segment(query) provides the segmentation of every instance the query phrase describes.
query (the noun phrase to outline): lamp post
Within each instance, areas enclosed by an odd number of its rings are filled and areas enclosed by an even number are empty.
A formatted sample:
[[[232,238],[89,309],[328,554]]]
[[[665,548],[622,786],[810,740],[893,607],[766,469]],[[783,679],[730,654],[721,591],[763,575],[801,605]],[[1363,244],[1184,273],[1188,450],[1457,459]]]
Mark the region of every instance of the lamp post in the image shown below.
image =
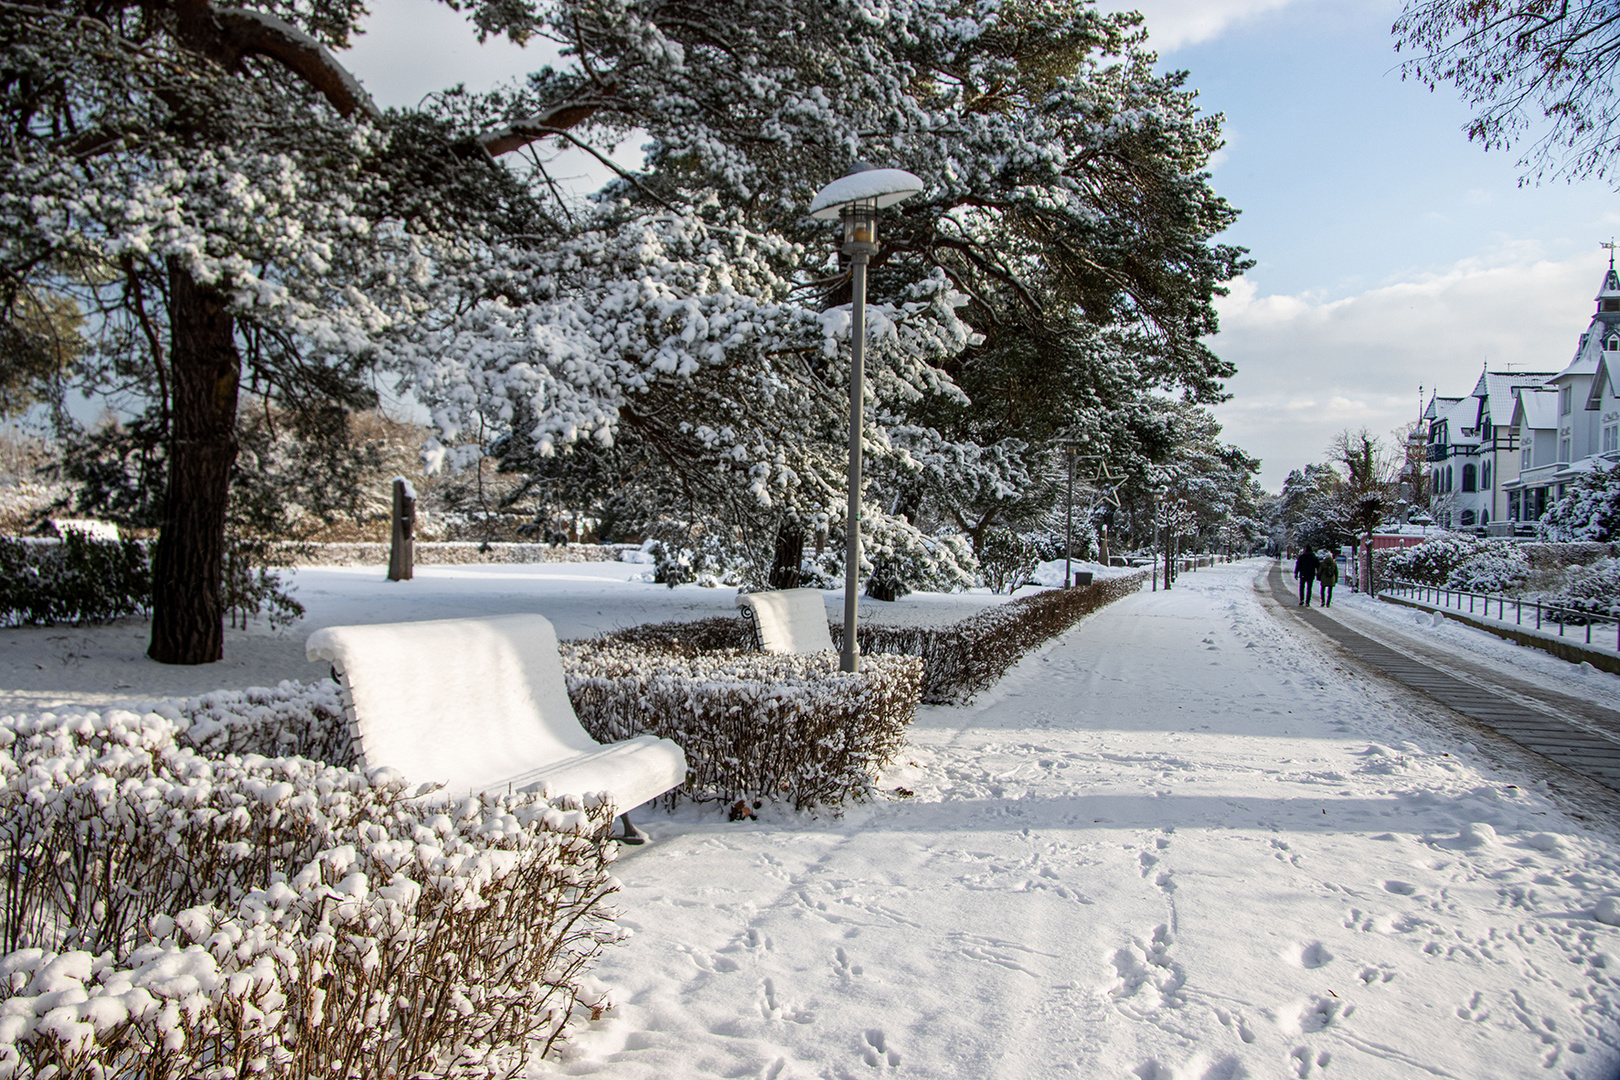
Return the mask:
[[[896,204],[922,190],[923,184],[917,176],[900,169],[878,169],[858,161],[848,174],[825,186],[810,205],[810,216],[824,220],[841,219],[843,223],[843,252],[852,259],[852,298],[848,494],[844,626],[840,665],[842,672],[858,671],[856,633],[860,539],[861,438],[864,364],[866,272],[870,258],[879,250],[876,224],[879,209]]]

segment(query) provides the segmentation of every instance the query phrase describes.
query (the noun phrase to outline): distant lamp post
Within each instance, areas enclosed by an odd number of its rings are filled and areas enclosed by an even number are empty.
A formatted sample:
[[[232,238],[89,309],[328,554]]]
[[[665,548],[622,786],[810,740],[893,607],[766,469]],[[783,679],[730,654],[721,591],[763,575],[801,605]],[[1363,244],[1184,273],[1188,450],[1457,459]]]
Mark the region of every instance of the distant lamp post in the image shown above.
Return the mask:
[[[870,257],[878,251],[877,220],[879,210],[898,203],[924,189],[920,178],[901,169],[879,169],[858,161],[850,173],[829,184],[818,193],[810,207],[810,216],[824,220],[841,219],[843,223],[843,252],[852,259],[852,306],[847,535],[844,628],[840,667],[845,673],[858,670],[856,631],[860,538],[861,442],[865,331],[866,274]]]

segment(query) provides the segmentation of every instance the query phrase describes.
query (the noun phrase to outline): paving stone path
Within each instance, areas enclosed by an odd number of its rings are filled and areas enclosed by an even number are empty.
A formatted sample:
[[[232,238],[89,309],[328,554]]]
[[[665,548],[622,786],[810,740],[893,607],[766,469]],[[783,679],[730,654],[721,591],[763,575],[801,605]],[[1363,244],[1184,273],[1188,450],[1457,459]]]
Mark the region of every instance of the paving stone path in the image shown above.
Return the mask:
[[[1571,770],[1620,791],[1620,713],[1585,699],[1553,692],[1495,670],[1489,674],[1490,687],[1465,680],[1349,628],[1317,607],[1299,608],[1296,590],[1291,588],[1279,563],[1269,574],[1269,586],[1281,609],[1329,638],[1364,665],[1419,692]],[[1471,670],[1475,665],[1448,658],[1446,664],[1456,670]]]

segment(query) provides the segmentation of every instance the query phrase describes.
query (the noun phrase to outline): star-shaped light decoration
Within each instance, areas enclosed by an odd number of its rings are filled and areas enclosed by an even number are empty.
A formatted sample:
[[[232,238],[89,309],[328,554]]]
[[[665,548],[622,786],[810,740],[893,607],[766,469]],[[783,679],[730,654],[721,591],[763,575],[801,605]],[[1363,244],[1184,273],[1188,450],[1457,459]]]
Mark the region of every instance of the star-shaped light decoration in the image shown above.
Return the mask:
[[[1081,478],[1092,491],[1096,492],[1098,497],[1096,501],[1107,502],[1117,509],[1120,505],[1117,490],[1125,478],[1125,474],[1121,473],[1116,474],[1111,471],[1107,461],[1099,457],[1095,476]]]

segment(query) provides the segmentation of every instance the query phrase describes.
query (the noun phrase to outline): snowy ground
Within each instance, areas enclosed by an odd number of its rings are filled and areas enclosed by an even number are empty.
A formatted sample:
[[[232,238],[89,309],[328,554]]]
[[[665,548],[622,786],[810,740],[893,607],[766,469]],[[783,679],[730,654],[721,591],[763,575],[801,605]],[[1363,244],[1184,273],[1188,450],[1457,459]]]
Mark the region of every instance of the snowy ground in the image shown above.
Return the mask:
[[[276,684],[283,679],[313,679],[325,670],[304,660],[304,642],[311,632],[326,626],[528,612],[546,614],[562,638],[580,638],[630,625],[735,614],[735,588],[668,587],[650,582],[650,566],[625,563],[582,563],[418,567],[411,582],[388,582],[382,567],[305,567],[288,573],[296,598],[307,607],[307,617],[291,628],[274,631],[260,623],[244,631],[227,631],[224,661],[195,668],[166,667],[147,660],[149,621],[129,618],[103,627],[0,628],[0,714],[72,705],[97,706]],[[862,597],[859,619],[886,622],[950,623],[1006,598],[980,590],[959,594],[913,593],[891,604]],[[824,593],[831,619],[842,622],[842,592]],[[1062,563],[1056,563],[1057,580],[1061,583]]]
[[[831,821],[775,812],[759,822],[730,824],[695,808],[640,817],[656,841],[621,860],[623,923],[636,932],[599,969],[621,1003],[540,1073],[618,1078],[1090,1077],[1155,1078],[1615,1076],[1620,1073],[1620,929],[1593,917],[1620,889],[1617,799],[1533,757],[1473,746],[1468,734],[1403,690],[1341,670],[1325,646],[1268,611],[1253,583],[1271,564],[1254,562],[1183,575],[1172,592],[1142,592],[1107,608],[1022,664],[970,707],[921,709],[902,763],[882,782],[888,797]],[[520,610],[544,611],[567,637],[624,624],[731,612],[730,590],[667,589],[628,580],[639,567],[426,567],[410,585],[387,585],[373,571],[303,570],[298,583],[311,618],[290,633],[233,635],[226,664],[179,670],[141,661],[145,626],[0,632],[0,713],[54,699],[92,705],[118,697],[164,696],[318,674],[302,658],[302,639],[315,625]],[[909,597],[876,617],[950,622],[997,597]],[[1338,600],[1350,618],[1385,617]]]
[[[1172,593],[1141,593],[1107,609],[1023,664],[975,706],[921,710],[904,765],[884,780],[894,797],[831,822],[792,818],[728,825],[689,814],[651,823],[659,842],[622,862],[623,908],[636,936],[603,966],[623,1005],[579,1040],[557,1073],[611,1077],[1127,1077],[1154,1078],[1615,1076],[1620,1067],[1620,929],[1595,920],[1594,907],[1620,890],[1620,844],[1612,828],[1571,816],[1579,798],[1552,797],[1528,763],[1492,764],[1458,730],[1415,713],[1406,694],[1345,677],[1332,661],[1261,607],[1253,563],[1184,575]]]

